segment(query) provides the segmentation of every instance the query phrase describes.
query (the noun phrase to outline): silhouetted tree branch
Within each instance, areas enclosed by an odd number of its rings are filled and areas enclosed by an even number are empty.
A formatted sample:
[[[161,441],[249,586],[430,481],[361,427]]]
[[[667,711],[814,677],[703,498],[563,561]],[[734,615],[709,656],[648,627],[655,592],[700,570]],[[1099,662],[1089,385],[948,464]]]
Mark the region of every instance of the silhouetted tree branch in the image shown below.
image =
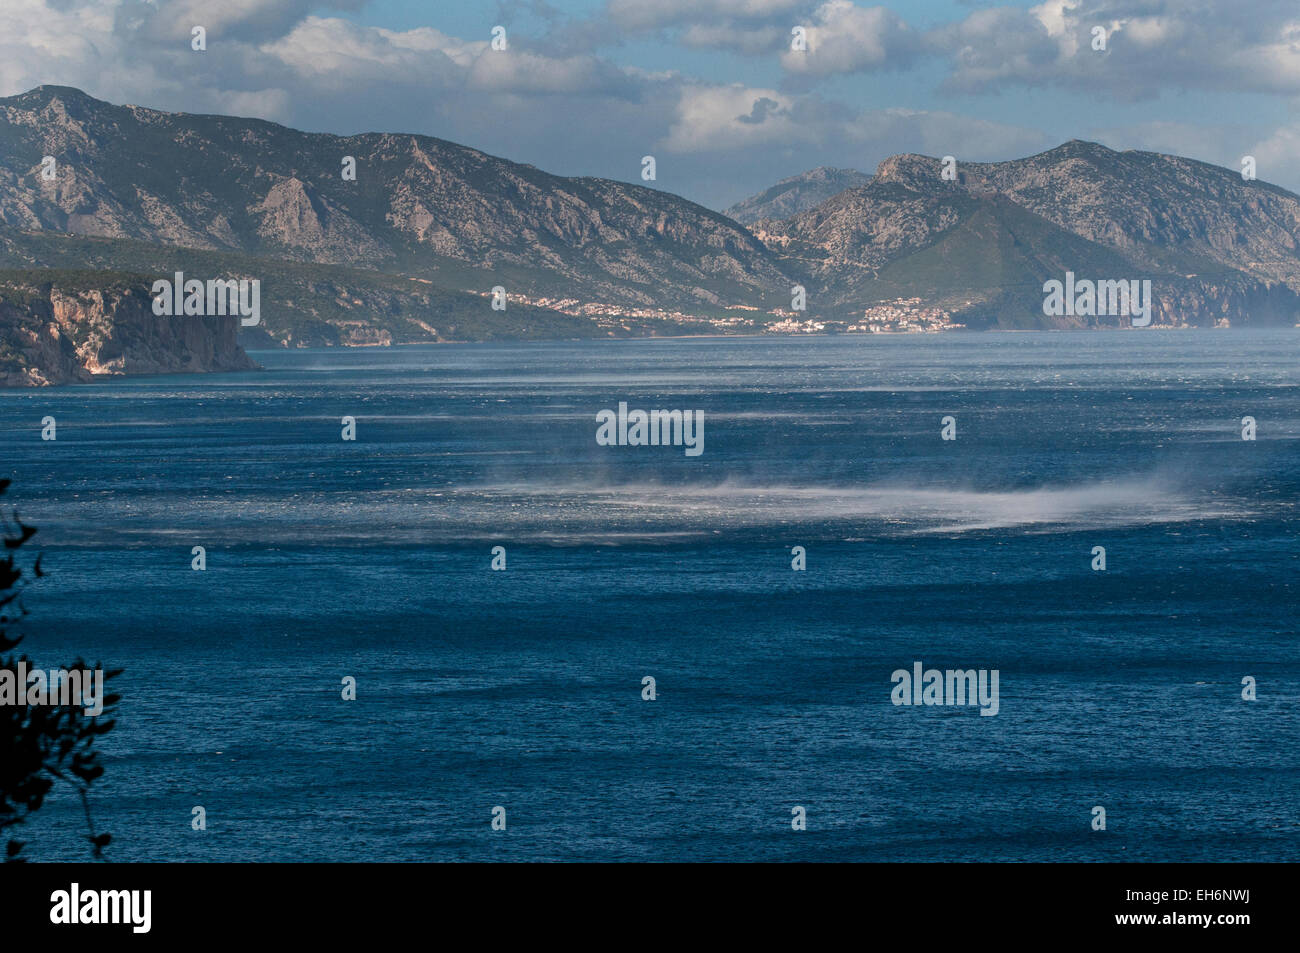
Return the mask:
[[[28,704],[24,685],[17,688],[24,693],[12,704],[0,703],[0,835],[23,822],[42,805],[57,781],[71,785],[81,798],[94,858],[104,859],[103,851],[112,839],[108,833],[96,833],[91,815],[88,794],[91,784],[104,773],[94,743],[114,727],[118,695],[105,693],[102,713],[87,716],[82,705]],[[18,558],[20,549],[36,532],[36,528],[24,525],[15,510],[11,520],[0,513],[0,531],[3,535],[5,555],[0,561],[0,654],[0,671],[8,670],[16,681],[21,662],[31,670],[37,668],[28,657],[11,654],[24,638],[5,631],[28,614],[22,598],[30,583]],[[25,842],[10,837],[5,844],[5,862],[19,861]],[[62,667],[70,671],[99,668],[80,659]],[[31,580],[45,576],[39,555],[31,566]],[[104,671],[104,686],[122,670]],[[0,496],[7,490],[10,480],[0,480]]]

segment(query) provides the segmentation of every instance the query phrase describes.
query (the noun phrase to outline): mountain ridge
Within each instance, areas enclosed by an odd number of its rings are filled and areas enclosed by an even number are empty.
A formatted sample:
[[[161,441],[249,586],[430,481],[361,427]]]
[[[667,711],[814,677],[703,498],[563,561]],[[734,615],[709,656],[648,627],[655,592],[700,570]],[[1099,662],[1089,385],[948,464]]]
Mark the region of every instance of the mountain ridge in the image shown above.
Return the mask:
[[[0,100],[0,223],[18,228],[65,231],[213,250],[223,249],[299,260],[411,272],[448,263],[550,288],[634,305],[664,303],[705,307],[758,299],[786,283],[771,253],[746,230],[718,213],[659,190],[592,177],[565,178],[430,136],[370,132],[348,137],[298,131],[270,122],[106,104],[70,87],[46,87]],[[39,181],[41,154],[61,159],[53,187]],[[344,180],[340,165],[346,155],[356,159],[356,180]]]
[[[1042,304],[1042,282],[1104,262],[1097,278],[1151,278],[1157,290],[1156,324],[1215,324],[1227,319],[1251,321],[1251,314],[1224,312],[1227,301],[1270,301],[1255,323],[1295,323],[1300,303],[1300,196],[1208,163],[1139,150],[1119,152],[1085,140],[1072,140],[1037,155],[994,163],[957,163],[955,178],[945,178],[943,159],[904,153],[883,160],[868,185],[849,189],[785,221],[759,221],[753,231],[800,268],[827,310],[845,313],[896,294],[953,287],[953,294],[931,293],[930,304],[962,313],[971,308],[985,312],[992,303],[1015,309],[1018,326]],[[962,256],[937,256],[929,269],[918,267],[927,251],[959,235],[981,210],[988,216],[1017,219],[1016,231],[1032,235],[1035,253],[1022,256],[1003,283],[981,284],[988,249],[973,242]],[[884,270],[910,267],[910,284],[881,279]],[[1048,326],[1070,326],[1073,322],[1048,320]]]
[[[741,205],[746,216],[812,204],[784,218],[756,218],[747,227],[723,214],[644,185],[586,176],[567,178],[432,136],[378,132],[348,136],[303,132],[268,121],[110,105],[71,87],[45,86],[0,100],[0,268],[80,267],[79,255],[115,272],[177,267],[263,269],[273,276],[265,331],[281,344],[397,343],[410,340],[476,339],[514,335],[586,336],[775,329],[883,330],[1000,327],[1124,326],[1128,319],[1106,315],[1089,322],[1042,314],[1043,284],[1070,271],[1096,278],[1152,280],[1155,324],[1292,323],[1300,312],[1300,196],[1198,160],[1073,140],[1032,156],[988,163],[959,162],[950,180],[939,158],[907,153],[884,158],[873,175],[823,166],[783,180]],[[492,288],[506,290],[507,311],[488,310]],[[807,288],[807,312],[791,309],[796,285]],[[42,179],[42,156],[57,160],[54,182]],[[346,156],[355,161],[355,180],[342,175]]]

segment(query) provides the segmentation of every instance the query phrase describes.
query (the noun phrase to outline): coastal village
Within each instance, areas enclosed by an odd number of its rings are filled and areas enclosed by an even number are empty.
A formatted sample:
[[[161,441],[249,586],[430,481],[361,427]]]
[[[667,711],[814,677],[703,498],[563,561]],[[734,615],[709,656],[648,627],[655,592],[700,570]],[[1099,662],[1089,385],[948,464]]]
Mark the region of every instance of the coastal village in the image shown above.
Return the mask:
[[[781,312],[782,318],[766,328],[770,333],[816,333],[833,332],[856,333],[925,333],[964,329],[963,324],[953,322],[950,312],[939,308],[925,305],[920,297],[911,297],[878,304],[866,309],[861,319],[851,322],[833,322],[808,319],[800,320],[795,313]]]
[[[727,315],[701,314],[647,307],[639,308],[566,298],[512,294],[510,300],[567,314],[592,318],[602,327],[615,327],[627,319],[677,322],[694,326],[709,325],[721,333],[761,331],[780,334],[850,333],[930,333],[964,329],[965,325],[953,321],[949,311],[926,304],[921,297],[900,298],[873,305],[863,311],[861,317],[850,320],[809,319],[801,312],[780,308],[767,311],[748,305],[726,305]]]

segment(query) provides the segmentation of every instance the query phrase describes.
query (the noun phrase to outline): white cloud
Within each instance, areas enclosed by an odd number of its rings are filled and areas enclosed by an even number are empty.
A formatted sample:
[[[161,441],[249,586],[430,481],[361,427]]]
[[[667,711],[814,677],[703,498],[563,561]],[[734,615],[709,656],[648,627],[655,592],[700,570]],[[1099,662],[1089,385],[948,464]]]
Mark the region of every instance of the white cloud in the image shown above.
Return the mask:
[[[1278,128],[1243,153],[1255,156],[1257,163],[1257,175],[1259,179],[1277,183],[1293,189],[1300,188],[1300,178],[1295,167],[1295,157],[1300,154],[1300,124],[1289,124]]]
[[[825,74],[862,72],[909,63],[920,49],[919,38],[897,14],[884,7],[861,8],[847,0],[829,0],[817,9],[807,29],[808,48],[806,52],[786,51],[782,57],[782,64],[790,73]]]
[[[37,0],[5,0],[0,6],[0,94],[10,95],[44,83],[81,85],[100,71],[104,52],[118,53],[112,41],[117,4],[108,3],[70,8]]]
[[[477,57],[488,45],[487,41],[465,42],[430,28],[418,28],[401,32],[371,27],[363,27],[342,19],[309,16],[284,36],[258,47],[258,52],[299,79],[334,86],[343,86],[365,81],[380,82],[400,78],[402,85],[454,84],[460,82]]]
[[[634,79],[627,73],[594,56],[584,55],[549,57],[526,51],[495,52],[489,50],[476,57],[468,72],[467,85],[472,89],[495,92],[509,92],[519,94],[568,94],[584,96],[632,96],[634,91]]]
[[[726,22],[769,21],[779,18],[787,19],[806,4],[803,0],[610,0],[606,6],[606,14],[616,27],[629,31],[644,31],[666,28],[677,28],[693,24],[717,24]]]
[[[1041,134],[1021,127],[939,111],[884,109],[855,112],[812,96],[794,96],[771,89],[736,86],[684,86],[674,121],[661,147],[669,153],[723,154],[768,148],[794,149],[819,159],[809,164],[828,164],[821,156],[828,151],[840,155],[856,152],[869,154],[914,151],[937,155],[952,154],[971,159],[1001,158],[1023,154],[1046,145]]]
[[[959,22],[933,29],[926,37],[928,48],[951,61],[947,88],[974,94],[1011,86],[1039,87],[1059,86],[1131,100],[1154,97],[1164,89],[1300,93],[1300,24],[1293,1],[1259,0],[1245,11],[1239,0],[1050,0],[1030,9],[1007,7],[973,12]],[[1092,48],[1092,29],[1099,26],[1107,32],[1107,49],[1100,52]]]
[[[682,90],[675,121],[663,141],[662,148],[670,152],[715,152],[756,147],[777,142],[788,142],[794,139],[797,128],[790,117],[791,99],[774,90],[748,88],[738,84],[731,86],[688,86]]]
[[[211,39],[237,39],[249,42],[262,42],[281,36],[314,11],[323,9],[344,10],[361,8],[368,0],[220,0],[166,0],[166,2],[112,2],[119,10],[119,25],[134,33],[154,39],[189,44],[192,26],[202,25]]]
[[[563,21],[562,30],[539,41],[512,29],[507,53],[489,50],[487,33],[468,40],[431,27],[393,31],[315,12],[330,7],[305,0],[239,0],[224,5],[190,0],[152,5],[135,0],[0,0],[0,96],[47,84],[75,85],[102,99],[177,110],[256,116],[311,130],[347,133],[384,129],[428,133],[568,174],[600,174],[637,180],[640,155],[660,151],[659,187],[720,203],[817,164],[869,169],[888,154],[907,150],[977,159],[1007,158],[1057,144],[1021,126],[930,110],[864,109],[809,93],[809,85],[839,75],[947,63],[947,88],[976,95],[1016,87],[1060,87],[1105,98],[1150,97],[1172,87],[1300,96],[1300,16],[1293,0],[1253,0],[1248,17],[1231,0],[1048,0],[1032,8],[1008,7],[967,11],[958,21],[924,31],[884,6],[863,6],[844,0],[613,0],[599,17]],[[700,81],[671,68],[672,59],[626,66],[590,52],[638,33],[656,32],[697,49],[725,49],[783,67],[781,82],[758,70],[735,84]],[[1112,131],[1116,147],[1139,145],[1208,158],[1219,116],[1180,129],[1155,124]],[[1298,143],[1295,125],[1268,131],[1236,129],[1230,142],[1253,142],[1263,170],[1288,166]],[[812,48],[806,55],[789,52],[790,27],[807,25]],[[210,28],[207,53],[189,50],[191,19]],[[1107,53],[1090,50],[1090,28],[1100,22],[1109,33]]]

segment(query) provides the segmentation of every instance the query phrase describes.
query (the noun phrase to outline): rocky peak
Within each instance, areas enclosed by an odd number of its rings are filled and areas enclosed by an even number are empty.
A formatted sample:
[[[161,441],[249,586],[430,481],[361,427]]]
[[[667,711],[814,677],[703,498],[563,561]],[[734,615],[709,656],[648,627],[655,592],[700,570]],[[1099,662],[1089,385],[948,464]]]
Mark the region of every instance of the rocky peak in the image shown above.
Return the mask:
[[[762,220],[778,220],[787,218],[812,208],[844,190],[866,184],[871,177],[854,169],[844,169],[822,166],[782,180],[768,189],[729,208],[725,214],[750,226]]]

